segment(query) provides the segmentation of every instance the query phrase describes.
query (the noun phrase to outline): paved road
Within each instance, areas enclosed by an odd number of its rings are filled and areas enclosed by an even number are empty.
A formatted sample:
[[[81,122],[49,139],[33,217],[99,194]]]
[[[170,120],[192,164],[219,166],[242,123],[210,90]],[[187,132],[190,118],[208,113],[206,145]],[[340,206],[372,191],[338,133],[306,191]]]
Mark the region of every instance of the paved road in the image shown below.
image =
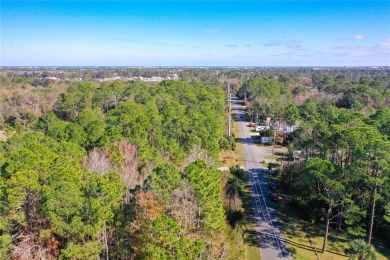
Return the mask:
[[[240,137],[242,141],[246,160],[246,168],[249,173],[249,179],[251,183],[252,191],[252,202],[256,220],[259,240],[259,245],[261,249],[262,260],[285,259],[291,259],[281,231],[281,226],[279,218],[278,218],[272,202],[269,195],[270,192],[263,167],[261,163],[262,159],[267,155],[272,154],[272,150],[260,147],[254,144],[250,134],[250,128],[246,126],[247,123],[244,109],[241,102],[235,99],[233,102],[233,107],[239,126]]]

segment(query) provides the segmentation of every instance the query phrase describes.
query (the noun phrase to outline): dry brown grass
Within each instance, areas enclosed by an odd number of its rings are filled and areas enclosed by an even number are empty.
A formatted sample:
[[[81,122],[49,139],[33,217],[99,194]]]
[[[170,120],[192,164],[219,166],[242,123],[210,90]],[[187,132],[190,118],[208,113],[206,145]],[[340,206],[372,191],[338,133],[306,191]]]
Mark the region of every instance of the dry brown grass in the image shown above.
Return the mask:
[[[220,152],[220,156],[219,159],[221,163],[221,166],[228,166],[228,167],[237,165],[244,166],[245,166],[245,157],[242,144],[238,142],[237,141],[235,151],[224,151]],[[236,121],[233,121],[232,128],[232,132],[236,138],[239,137],[239,133],[238,124]]]
[[[0,131],[0,142],[6,141],[7,137],[5,131],[1,130]]]

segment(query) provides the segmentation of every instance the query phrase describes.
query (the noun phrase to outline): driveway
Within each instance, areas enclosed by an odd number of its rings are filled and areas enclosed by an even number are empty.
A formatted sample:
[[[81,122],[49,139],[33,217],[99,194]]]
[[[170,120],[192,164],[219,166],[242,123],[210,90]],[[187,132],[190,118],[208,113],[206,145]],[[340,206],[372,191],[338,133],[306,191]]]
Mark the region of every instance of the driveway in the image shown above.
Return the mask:
[[[264,169],[261,162],[265,156],[273,154],[271,149],[261,147],[255,144],[250,134],[250,129],[247,124],[243,103],[244,102],[233,98],[233,111],[236,115],[236,120],[238,121],[240,137],[239,137],[243,145],[246,161],[246,169],[249,173],[249,179],[251,186],[252,203],[256,221],[260,247],[263,260],[282,259],[291,259],[288,249],[285,243],[281,229],[281,223],[275,210],[274,204],[269,197],[270,191]]]

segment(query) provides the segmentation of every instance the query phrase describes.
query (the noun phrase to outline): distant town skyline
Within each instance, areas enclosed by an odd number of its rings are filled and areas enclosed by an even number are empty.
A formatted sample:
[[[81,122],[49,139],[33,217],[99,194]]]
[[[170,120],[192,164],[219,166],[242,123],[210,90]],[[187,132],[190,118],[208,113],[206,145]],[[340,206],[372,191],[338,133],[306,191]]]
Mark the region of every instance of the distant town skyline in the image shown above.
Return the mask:
[[[116,1],[112,2],[100,1],[5,1],[1,0],[0,5],[1,22],[0,41],[1,47],[0,66],[249,66],[390,66],[390,1],[239,1]]]

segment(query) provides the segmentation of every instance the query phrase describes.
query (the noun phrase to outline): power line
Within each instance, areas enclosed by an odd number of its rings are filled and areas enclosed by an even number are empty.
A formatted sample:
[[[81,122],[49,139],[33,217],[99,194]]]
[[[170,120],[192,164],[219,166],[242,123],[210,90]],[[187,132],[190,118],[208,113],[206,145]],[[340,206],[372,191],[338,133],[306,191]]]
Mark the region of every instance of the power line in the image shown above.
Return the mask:
[[[229,108],[227,109],[229,109],[228,116],[228,136],[232,135],[231,134],[231,96],[230,83],[228,83],[228,104]]]

